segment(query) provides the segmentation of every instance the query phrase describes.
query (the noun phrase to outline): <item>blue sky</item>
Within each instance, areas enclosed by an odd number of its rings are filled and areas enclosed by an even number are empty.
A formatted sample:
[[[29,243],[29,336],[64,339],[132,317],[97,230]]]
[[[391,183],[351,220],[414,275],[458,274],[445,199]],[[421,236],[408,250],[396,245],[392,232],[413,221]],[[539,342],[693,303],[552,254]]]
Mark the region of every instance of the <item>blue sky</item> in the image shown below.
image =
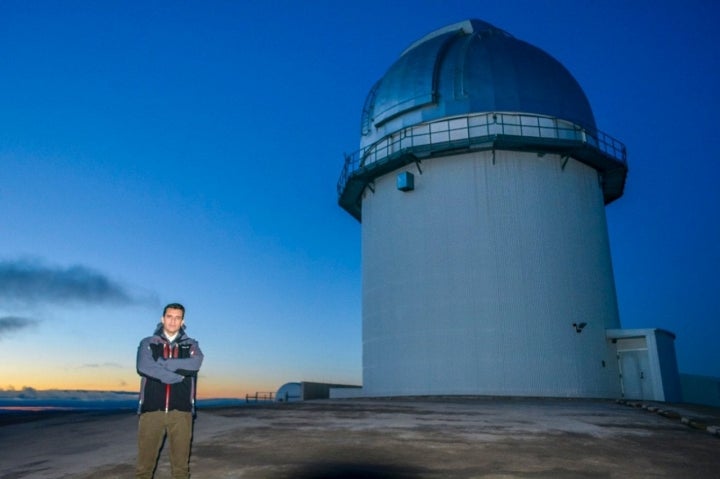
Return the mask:
[[[720,187],[720,148],[716,132],[720,77],[720,4],[714,1],[489,1],[343,2],[337,1],[71,2],[3,1],[0,10],[0,389],[45,388],[134,390],[138,384],[133,362],[138,341],[151,333],[166,302],[179,301],[186,305],[188,333],[198,339],[206,355],[202,378],[206,396],[239,396],[257,391],[273,391],[284,382],[298,380],[361,383],[360,225],[337,205],[335,186],[345,154],[358,149],[360,112],[367,92],[409,44],[440,26],[471,18],[482,19],[550,53],[572,72],[590,100],[599,128],[626,143],[630,170],[624,196],[606,208],[622,325],[626,328],[660,327],[677,333],[676,348],[681,372],[720,376],[720,353],[714,346],[720,334]]]

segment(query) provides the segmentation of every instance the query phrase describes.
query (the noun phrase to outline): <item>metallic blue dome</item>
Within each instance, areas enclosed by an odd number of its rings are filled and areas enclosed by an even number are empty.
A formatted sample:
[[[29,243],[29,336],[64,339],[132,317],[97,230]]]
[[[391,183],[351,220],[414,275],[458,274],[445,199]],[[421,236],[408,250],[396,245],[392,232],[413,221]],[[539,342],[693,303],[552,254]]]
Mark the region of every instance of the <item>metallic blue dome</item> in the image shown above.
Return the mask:
[[[486,112],[521,112],[559,118],[595,131],[595,120],[589,103],[579,84],[562,64],[540,49],[515,38],[506,32],[480,20],[467,20],[432,32],[410,46],[375,85],[370,92],[363,108],[361,124],[362,136],[361,145],[366,146],[385,136],[408,126],[452,116]]]

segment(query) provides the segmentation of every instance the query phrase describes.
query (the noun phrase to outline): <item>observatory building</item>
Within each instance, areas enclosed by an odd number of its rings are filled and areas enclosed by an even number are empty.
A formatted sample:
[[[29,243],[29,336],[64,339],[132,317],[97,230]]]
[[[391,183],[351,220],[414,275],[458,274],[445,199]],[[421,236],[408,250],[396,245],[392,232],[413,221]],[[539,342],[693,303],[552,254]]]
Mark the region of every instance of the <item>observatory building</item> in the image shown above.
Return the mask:
[[[410,45],[370,91],[362,109],[360,151],[347,157],[338,185],[339,205],[361,223],[362,250],[363,396],[446,395],[450,394],[575,397],[621,397],[624,393],[656,400],[676,400],[679,388],[672,333],[657,329],[621,330],[604,206],[622,196],[627,173],[625,145],[597,129],[589,101],[572,75],[549,54],[483,21],[470,20],[436,30]]]

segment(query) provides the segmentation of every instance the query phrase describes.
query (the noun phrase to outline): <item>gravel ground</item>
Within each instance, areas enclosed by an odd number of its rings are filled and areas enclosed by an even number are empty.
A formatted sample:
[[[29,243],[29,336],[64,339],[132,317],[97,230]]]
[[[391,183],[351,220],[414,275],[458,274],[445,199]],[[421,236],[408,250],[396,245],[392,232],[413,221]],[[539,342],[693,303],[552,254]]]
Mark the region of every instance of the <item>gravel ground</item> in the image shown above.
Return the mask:
[[[672,414],[663,414],[670,406],[655,403],[660,409],[641,408],[639,404],[610,401],[515,398],[439,397],[427,398],[329,400],[205,410],[198,412],[191,464],[194,479],[250,478],[254,479],[407,478],[558,478],[720,478],[720,438],[694,426],[700,423],[720,425],[720,409],[677,406]],[[131,478],[134,470],[136,418],[133,414],[73,413],[0,427],[0,479],[97,478]],[[170,478],[165,450],[160,456],[156,479]],[[692,414],[692,421],[681,420]]]

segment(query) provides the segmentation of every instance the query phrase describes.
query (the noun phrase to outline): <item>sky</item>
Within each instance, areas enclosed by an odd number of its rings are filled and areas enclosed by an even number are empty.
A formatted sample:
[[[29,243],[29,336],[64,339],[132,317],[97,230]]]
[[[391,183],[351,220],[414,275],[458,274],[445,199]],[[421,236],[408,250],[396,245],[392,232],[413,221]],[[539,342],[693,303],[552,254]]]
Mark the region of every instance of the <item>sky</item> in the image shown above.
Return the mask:
[[[360,224],[337,205],[336,185],[345,155],[359,148],[361,108],[368,92],[408,45],[437,28],[470,18],[482,19],[551,54],[573,74],[589,98],[599,128],[627,145],[629,170],[624,196],[606,208],[621,321],[623,328],[661,328],[674,332],[680,372],[720,377],[720,187],[720,144],[717,140],[720,74],[720,3],[713,0],[674,2],[604,0],[384,1],[27,1],[1,0],[0,5],[0,391],[62,389],[133,391],[140,386],[134,361],[139,340],[153,332],[166,303],[178,301],[186,306],[187,333],[198,340],[205,355],[199,391],[200,397],[237,397],[276,389],[289,380],[362,384]]]

